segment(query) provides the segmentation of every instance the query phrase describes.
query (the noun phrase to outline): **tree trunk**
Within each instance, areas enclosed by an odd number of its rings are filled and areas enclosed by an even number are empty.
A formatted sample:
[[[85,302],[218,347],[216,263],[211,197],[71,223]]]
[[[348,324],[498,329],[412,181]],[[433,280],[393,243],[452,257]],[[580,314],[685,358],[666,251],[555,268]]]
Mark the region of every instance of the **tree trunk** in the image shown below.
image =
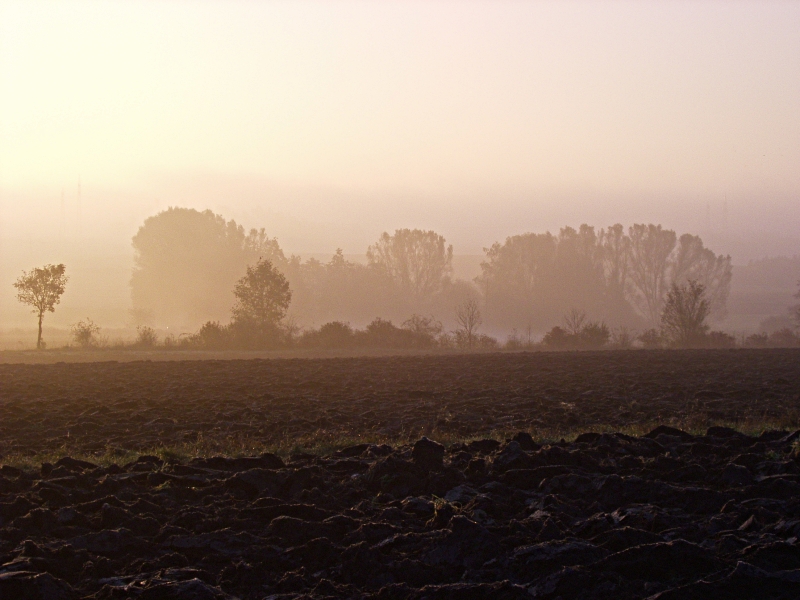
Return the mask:
[[[39,314],[38,323],[38,329],[37,346],[37,350],[41,349],[42,341],[42,328],[43,314],[41,313]]]

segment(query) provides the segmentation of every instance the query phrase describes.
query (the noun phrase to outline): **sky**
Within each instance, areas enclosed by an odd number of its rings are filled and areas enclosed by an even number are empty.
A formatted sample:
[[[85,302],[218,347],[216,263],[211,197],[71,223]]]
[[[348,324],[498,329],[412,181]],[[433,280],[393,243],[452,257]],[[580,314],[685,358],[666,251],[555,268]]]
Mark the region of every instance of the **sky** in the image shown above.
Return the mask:
[[[41,2],[0,0],[0,285],[19,269],[77,253],[130,267],[130,239],[145,218],[171,206],[209,208],[248,227],[265,227],[289,253],[331,253],[338,247],[359,254],[384,231],[404,227],[434,228],[454,244],[456,253],[473,254],[511,234],[559,229],[563,225],[657,222],[682,232],[700,233],[712,248],[741,262],[769,255],[800,253],[800,1],[677,1],[673,2],[349,1],[302,2],[189,1]]]

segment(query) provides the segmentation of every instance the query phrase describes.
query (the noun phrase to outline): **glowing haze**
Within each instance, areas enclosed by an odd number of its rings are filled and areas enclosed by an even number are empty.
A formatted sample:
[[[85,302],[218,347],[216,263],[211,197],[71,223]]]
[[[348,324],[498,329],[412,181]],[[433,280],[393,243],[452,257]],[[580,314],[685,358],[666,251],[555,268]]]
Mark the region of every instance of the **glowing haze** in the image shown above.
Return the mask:
[[[210,208],[249,226],[264,226],[291,252],[362,252],[385,228],[434,227],[461,253],[474,253],[507,235],[587,222],[600,226],[616,222],[649,221],[708,235],[720,222],[736,234],[719,238],[718,249],[751,258],[768,253],[792,253],[800,210],[800,5],[796,2],[301,2],[3,2],[0,6],[0,218],[6,252],[16,239],[37,240],[59,235],[113,241],[125,249],[144,218],[170,205]],[[749,253],[735,244],[750,235],[754,245]],[[59,260],[29,253],[31,260]]]

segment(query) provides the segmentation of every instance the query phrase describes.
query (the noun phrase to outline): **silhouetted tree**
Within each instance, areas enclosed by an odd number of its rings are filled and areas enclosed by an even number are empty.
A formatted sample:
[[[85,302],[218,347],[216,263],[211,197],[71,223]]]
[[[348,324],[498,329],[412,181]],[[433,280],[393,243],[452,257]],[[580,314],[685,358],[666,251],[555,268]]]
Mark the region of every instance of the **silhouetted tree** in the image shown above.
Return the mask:
[[[661,325],[664,337],[676,346],[685,347],[699,345],[708,331],[709,326],[705,323],[710,311],[710,304],[705,295],[705,287],[693,279],[682,285],[674,282],[667,294],[661,318]]]
[[[383,273],[401,290],[408,294],[415,301],[429,298],[440,290],[452,273],[452,260],[453,252],[452,245],[446,245],[445,238],[433,231],[425,231],[417,229],[397,229],[393,235],[384,232],[376,243],[368,248],[367,257],[369,265]]]
[[[654,326],[658,324],[662,311],[664,296],[670,284],[669,279],[670,259],[677,241],[675,232],[655,225],[635,224],[629,228],[629,274],[634,292],[633,299],[650,323]]]
[[[623,226],[618,223],[605,230],[601,229],[598,238],[602,259],[603,269],[607,292],[612,303],[622,305],[626,304],[626,287],[628,280],[628,273],[630,261],[630,238],[626,236]]]
[[[131,282],[132,304],[136,314],[151,314],[155,323],[190,325],[198,325],[210,319],[226,318],[233,299],[231,294],[236,281],[245,274],[247,267],[263,257],[284,272],[291,270],[294,263],[285,257],[276,240],[268,237],[263,229],[247,232],[234,221],[226,221],[223,217],[208,210],[202,212],[185,208],[170,208],[147,219],[133,238],[134,266]]]
[[[269,260],[261,259],[256,265],[247,267],[247,273],[235,284],[234,293],[236,302],[232,310],[234,326],[247,327],[261,333],[273,332],[286,314],[292,295],[287,279],[273,265]]]
[[[477,330],[482,322],[481,314],[477,300],[471,299],[459,305],[456,309],[456,321],[458,325],[456,332],[456,336],[461,345],[469,349],[473,348],[477,340]]]
[[[32,307],[32,312],[38,316],[38,324],[37,349],[42,349],[44,345],[42,338],[42,325],[45,312],[54,312],[55,308],[64,292],[68,278],[65,273],[65,264],[53,265],[48,264],[40,268],[35,268],[29,272],[24,272],[13,284],[17,291],[17,300]]]
[[[586,318],[586,312],[573,308],[563,317],[564,328],[568,334],[577,336],[582,332]]]
[[[689,234],[683,234],[679,239],[672,267],[672,282],[682,284],[690,280],[694,280],[703,285],[710,307],[710,316],[720,319],[726,315],[726,304],[729,293],[732,276],[731,256],[719,256],[709,249],[705,247],[700,237]]]
[[[487,260],[481,263],[482,275],[476,279],[484,293],[487,317],[494,323],[507,326],[529,325],[540,329],[562,316],[564,306],[573,305],[584,311],[590,310],[614,322],[635,323],[637,318],[626,298],[625,291],[628,280],[628,242],[621,224],[596,232],[594,228],[584,224],[577,229],[565,226],[556,237],[550,233],[538,234],[529,233],[510,237],[503,244],[497,243],[485,250]]]
[[[426,317],[415,314],[402,323],[402,328],[407,330],[420,337],[429,339],[431,343],[435,342],[436,338],[442,334],[443,330],[442,323],[437,320],[432,316]]]

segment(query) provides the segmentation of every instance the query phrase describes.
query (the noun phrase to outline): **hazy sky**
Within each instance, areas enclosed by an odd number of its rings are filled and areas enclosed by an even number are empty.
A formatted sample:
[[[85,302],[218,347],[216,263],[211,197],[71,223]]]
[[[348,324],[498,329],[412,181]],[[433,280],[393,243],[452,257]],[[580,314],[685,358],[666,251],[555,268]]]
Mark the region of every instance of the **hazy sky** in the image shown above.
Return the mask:
[[[323,2],[83,2],[0,2],[0,225],[4,238],[36,239],[57,233],[115,239],[126,245],[143,218],[169,205],[209,207],[250,226],[266,226],[291,251],[360,251],[384,229],[407,226],[435,227],[456,244],[456,251],[473,252],[509,234],[555,228],[563,224],[657,221],[685,230],[701,230],[725,217],[737,233],[786,238],[788,254],[800,220],[800,2],[436,2],[327,1]]]

